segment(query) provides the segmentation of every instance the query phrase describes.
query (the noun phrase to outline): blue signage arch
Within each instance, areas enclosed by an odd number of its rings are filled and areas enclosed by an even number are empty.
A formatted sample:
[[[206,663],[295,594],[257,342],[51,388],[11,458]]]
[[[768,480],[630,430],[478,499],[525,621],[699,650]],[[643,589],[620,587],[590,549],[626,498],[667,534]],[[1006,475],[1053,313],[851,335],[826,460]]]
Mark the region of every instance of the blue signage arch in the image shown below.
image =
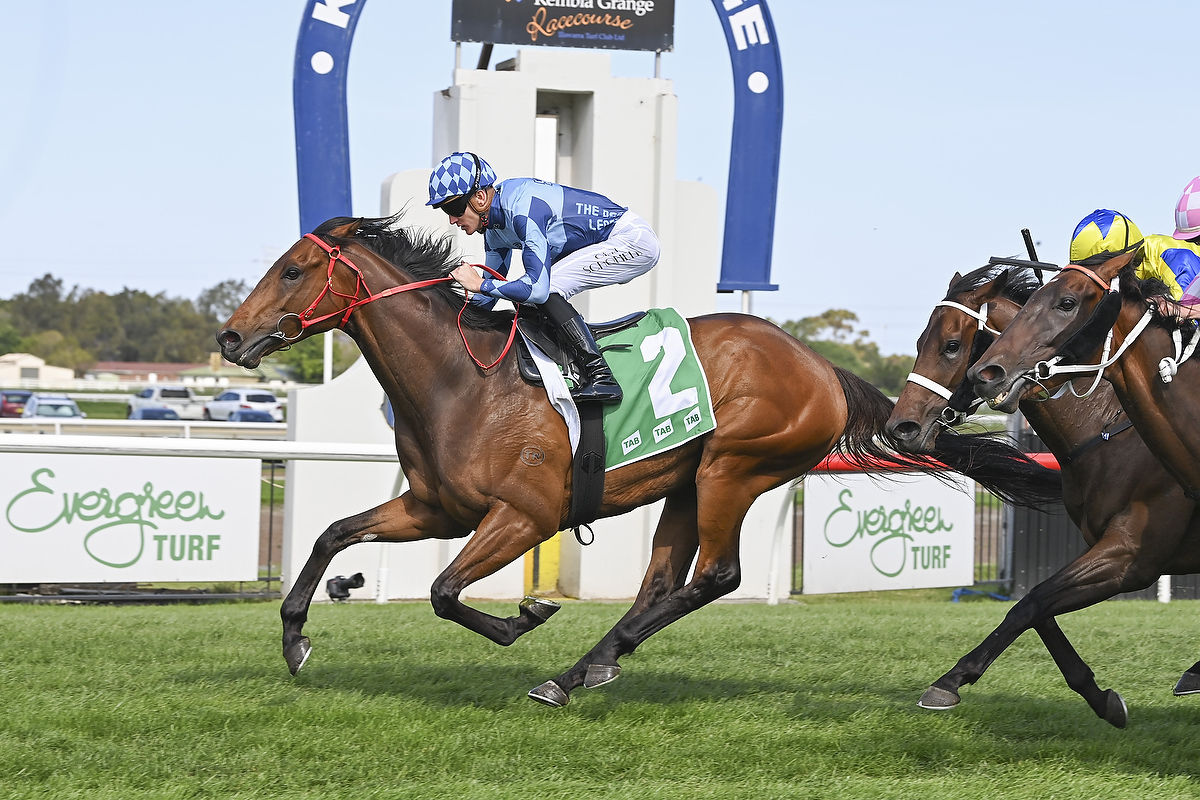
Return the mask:
[[[783,80],[777,39],[766,0],[711,0],[725,30],[734,76],[735,101],[721,273],[717,291],[751,291],[776,290],[779,286],[769,283],[782,135]],[[352,214],[346,86],[347,68],[355,27],[367,0],[307,0],[294,59],[293,95],[301,233],[309,232],[328,218]]]

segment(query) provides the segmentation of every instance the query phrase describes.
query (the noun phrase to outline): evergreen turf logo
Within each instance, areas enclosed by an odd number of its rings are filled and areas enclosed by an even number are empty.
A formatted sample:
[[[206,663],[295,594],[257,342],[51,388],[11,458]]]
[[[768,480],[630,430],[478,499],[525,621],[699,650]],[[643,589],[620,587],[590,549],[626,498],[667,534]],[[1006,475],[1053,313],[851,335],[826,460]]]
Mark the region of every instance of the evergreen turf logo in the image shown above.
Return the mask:
[[[889,508],[883,505],[857,509],[853,504],[853,490],[844,488],[838,495],[838,505],[827,517],[824,524],[824,541],[836,548],[846,548],[858,542],[870,543],[869,560],[872,567],[885,577],[896,577],[907,569],[945,569],[950,567],[951,545],[919,540],[916,535],[930,535],[952,531],[954,526],[944,520],[942,508],[935,505],[914,507],[911,500],[905,500],[903,507]]]
[[[110,567],[125,568],[137,563],[145,551],[147,531],[156,531],[159,527],[154,520],[173,520],[183,523],[222,519],[226,512],[212,510],[206,504],[203,492],[187,490],[176,492],[168,490],[157,491],[151,482],[146,482],[140,493],[129,492],[115,493],[104,487],[82,492],[58,492],[51,484],[56,475],[50,468],[38,468],[31,474],[28,487],[14,495],[5,508],[5,520],[15,530],[26,533],[46,532],[59,525],[68,526],[76,522],[100,522],[84,534],[83,547],[93,560]],[[176,534],[154,534],[157,560],[212,560],[215,551],[220,549],[220,535]]]

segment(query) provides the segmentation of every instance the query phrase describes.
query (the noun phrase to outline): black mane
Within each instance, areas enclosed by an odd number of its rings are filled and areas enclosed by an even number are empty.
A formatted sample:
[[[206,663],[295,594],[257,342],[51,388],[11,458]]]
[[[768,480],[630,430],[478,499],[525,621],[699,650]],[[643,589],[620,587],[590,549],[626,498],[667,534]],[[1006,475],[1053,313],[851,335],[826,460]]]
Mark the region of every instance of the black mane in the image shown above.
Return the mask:
[[[944,299],[951,300],[954,296],[973,291],[996,278],[1006,270],[1009,274],[1008,280],[1000,295],[1022,306],[1027,302],[1031,294],[1043,285],[1032,269],[1024,267],[1007,267],[996,265],[986,265],[969,273],[953,283]]]
[[[356,242],[366,247],[418,281],[445,277],[459,264],[460,258],[453,248],[453,238],[449,235],[436,236],[411,227],[406,228],[397,226],[403,211],[387,218],[367,218],[335,217],[321,224],[313,233],[328,242],[344,245]],[[477,330],[507,330],[511,327],[513,315],[512,311],[489,311],[469,303],[462,316],[463,326]],[[456,313],[463,305],[463,298],[456,284],[447,282],[432,286],[425,290],[439,297]],[[350,238],[331,236],[330,230],[349,223],[358,223]],[[371,287],[377,292],[390,287]]]

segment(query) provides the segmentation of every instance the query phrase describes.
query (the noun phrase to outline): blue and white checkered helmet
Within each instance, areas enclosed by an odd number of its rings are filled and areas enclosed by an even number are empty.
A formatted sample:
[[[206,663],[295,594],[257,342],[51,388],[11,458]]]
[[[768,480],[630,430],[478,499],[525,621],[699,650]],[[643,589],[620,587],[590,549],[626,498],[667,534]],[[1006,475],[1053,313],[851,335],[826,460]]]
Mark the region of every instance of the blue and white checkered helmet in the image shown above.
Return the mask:
[[[445,157],[432,172],[429,181],[429,190],[430,198],[427,205],[436,206],[451,198],[491,186],[496,182],[495,172],[487,162],[473,153],[457,152]]]

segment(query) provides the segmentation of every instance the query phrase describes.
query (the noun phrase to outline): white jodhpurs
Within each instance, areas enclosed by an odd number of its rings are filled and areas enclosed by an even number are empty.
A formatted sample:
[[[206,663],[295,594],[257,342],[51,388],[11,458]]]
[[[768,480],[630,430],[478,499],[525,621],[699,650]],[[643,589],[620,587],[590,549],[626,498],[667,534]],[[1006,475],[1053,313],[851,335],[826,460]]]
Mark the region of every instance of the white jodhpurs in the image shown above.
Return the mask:
[[[657,264],[661,252],[658,238],[647,222],[633,211],[626,211],[614,224],[606,241],[580,249],[565,256],[550,267],[550,292],[559,294],[568,300],[580,291],[616,284],[624,284],[647,272]]]

